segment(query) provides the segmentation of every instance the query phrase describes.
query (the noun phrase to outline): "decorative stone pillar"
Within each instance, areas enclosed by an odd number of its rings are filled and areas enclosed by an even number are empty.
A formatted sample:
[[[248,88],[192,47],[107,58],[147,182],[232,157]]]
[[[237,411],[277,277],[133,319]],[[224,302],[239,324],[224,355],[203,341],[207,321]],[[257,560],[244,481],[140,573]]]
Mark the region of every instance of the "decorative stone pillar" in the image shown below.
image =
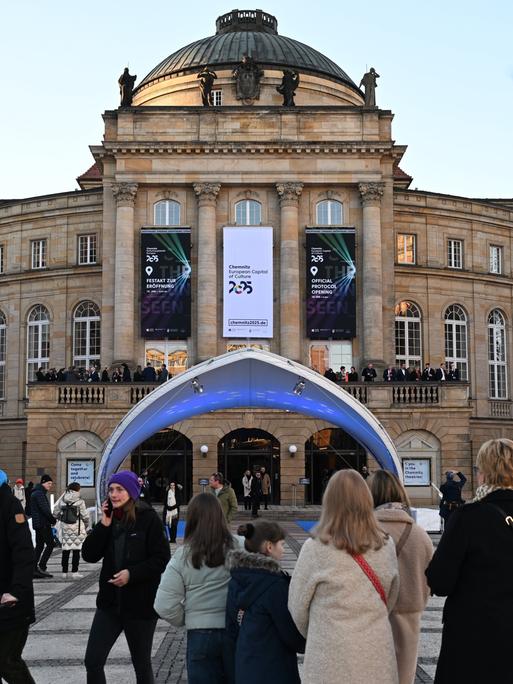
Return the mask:
[[[193,186],[198,199],[198,254],[197,271],[198,275],[197,284],[197,362],[203,361],[217,355],[217,309],[218,293],[216,273],[217,269],[216,218],[216,201],[221,185],[217,183],[198,183]]]
[[[299,250],[299,200],[304,184],[297,182],[276,183],[276,189],[280,199],[281,215],[280,219],[281,229],[280,254],[280,347],[281,355],[292,360],[301,361],[300,303]]]
[[[363,266],[362,270],[363,286],[362,290],[363,294],[363,364],[370,362],[383,365],[383,303],[382,292],[384,287],[382,270],[381,217],[381,200],[384,190],[384,183],[371,182],[369,183],[360,183],[359,187],[363,208],[363,224],[362,228],[363,240]]]
[[[116,201],[115,262],[114,307],[114,363],[126,362],[133,365],[134,357],[134,334],[135,312],[134,308],[135,296],[135,274],[134,251],[135,240],[134,229],[134,205],[138,187],[137,183],[117,183],[112,186],[112,191]]]

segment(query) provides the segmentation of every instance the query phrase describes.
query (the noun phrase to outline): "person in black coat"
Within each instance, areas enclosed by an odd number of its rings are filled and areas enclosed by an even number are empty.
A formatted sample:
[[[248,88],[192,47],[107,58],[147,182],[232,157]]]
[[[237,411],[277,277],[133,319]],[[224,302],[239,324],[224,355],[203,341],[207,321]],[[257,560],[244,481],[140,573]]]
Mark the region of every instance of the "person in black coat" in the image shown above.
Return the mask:
[[[139,502],[140,487],[136,473],[129,471],[120,471],[110,477],[108,500],[103,503],[101,520],[85,540],[82,549],[82,557],[87,562],[95,563],[103,559],[99,583],[99,591],[96,602],[97,608],[91,627],[85,658],[88,684],[105,683],[104,667],[111,649],[122,631],[126,637],[138,682],[150,683],[154,681],[151,660],[151,650],[157,619],[153,606],[161,575],[170,557],[169,547],[161,521],[154,509],[143,502]]]
[[[52,526],[57,522],[52,513],[47,496],[53,485],[52,477],[45,473],[41,478],[40,483],[34,487],[30,499],[30,508],[32,519],[32,526],[35,532],[36,540],[34,574],[34,578],[52,578],[51,574],[47,572],[47,564],[55,545],[55,541],[52,531]]]
[[[506,517],[513,516],[513,441],[506,439],[494,439],[483,444],[477,455],[478,485],[474,502],[464,506],[452,514],[431,562],[426,571],[427,580],[433,594],[447,597],[444,608],[442,642],[434,684],[479,683],[504,683],[512,681],[511,663],[508,655],[511,650],[511,618],[513,602],[513,527],[507,524]]]
[[[250,494],[252,507],[252,517],[255,518],[259,516],[258,512],[263,495],[262,484],[262,480],[260,471],[256,471],[252,479],[251,484]]]
[[[452,470],[446,472],[446,481],[441,485],[440,489],[442,496],[440,503],[440,516],[444,521],[445,526],[451,514],[460,507],[464,505],[464,501],[462,497],[462,490],[467,480],[463,473]],[[454,480],[456,474],[459,481]]]
[[[276,522],[260,521],[254,524],[249,523],[239,527],[238,534],[246,537],[245,550],[234,550],[228,553],[227,562],[231,575],[228,591],[226,618],[227,635],[235,643],[235,684],[260,684],[263,680],[267,684],[300,684],[296,653],[304,653],[305,641],[297,629],[287,607],[290,577],[282,571],[279,562],[283,555],[284,532]]]
[[[432,367],[431,369],[430,363],[426,363],[423,372],[422,370],[421,379],[423,381],[435,381],[435,371]]]
[[[145,382],[156,382],[157,380],[156,372],[154,367],[152,366],[150,362],[148,362],[146,366],[142,372],[142,380]]]
[[[21,503],[11,492],[5,472],[0,469],[0,680],[22,684],[35,684],[22,657],[22,652],[28,636],[29,625],[35,621],[32,577],[34,562],[34,553],[30,531]]]
[[[364,382],[373,382],[377,376],[377,374],[375,368],[374,368],[372,363],[368,363],[366,367],[362,370],[362,378]]]

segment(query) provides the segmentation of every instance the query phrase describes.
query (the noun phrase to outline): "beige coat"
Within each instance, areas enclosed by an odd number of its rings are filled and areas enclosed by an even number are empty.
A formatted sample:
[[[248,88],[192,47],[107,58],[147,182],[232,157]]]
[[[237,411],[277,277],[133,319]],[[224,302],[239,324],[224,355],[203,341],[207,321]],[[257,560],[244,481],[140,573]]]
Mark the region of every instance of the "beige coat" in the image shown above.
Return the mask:
[[[407,526],[411,526],[411,532],[399,553],[398,560],[400,579],[400,589],[397,602],[390,616],[398,665],[400,684],[414,684],[420,628],[421,615],[427,603],[429,592],[425,572],[433,554],[433,545],[427,533],[415,523],[411,517],[403,510],[400,504],[389,504],[377,509],[375,513],[381,528],[391,535],[396,545]]]
[[[395,604],[399,590],[399,577],[394,543],[390,538],[380,550],[367,552],[364,557],[378,576],[387,596],[386,607],[373,585],[356,562],[348,553],[314,539],[308,539],[302,547],[291,581],[289,593],[289,610],[300,632],[307,638],[302,681],[313,684],[397,684],[398,679],[394,645],[388,614]]]

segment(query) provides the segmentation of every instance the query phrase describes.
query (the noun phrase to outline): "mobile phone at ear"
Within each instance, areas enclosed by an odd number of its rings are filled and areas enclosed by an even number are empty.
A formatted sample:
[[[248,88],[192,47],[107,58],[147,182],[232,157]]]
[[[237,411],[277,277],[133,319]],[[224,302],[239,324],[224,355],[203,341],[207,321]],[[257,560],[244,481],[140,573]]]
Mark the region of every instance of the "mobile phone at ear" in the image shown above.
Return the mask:
[[[112,516],[113,508],[113,507],[112,503],[110,499],[108,499],[107,504],[106,516],[109,518]]]

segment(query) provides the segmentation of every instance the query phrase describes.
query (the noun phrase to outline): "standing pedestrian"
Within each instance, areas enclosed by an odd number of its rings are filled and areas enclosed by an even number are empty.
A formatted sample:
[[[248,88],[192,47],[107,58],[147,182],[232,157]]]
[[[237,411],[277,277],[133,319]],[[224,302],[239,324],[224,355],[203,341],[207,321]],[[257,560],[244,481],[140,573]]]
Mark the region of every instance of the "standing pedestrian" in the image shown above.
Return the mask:
[[[271,492],[271,482],[270,475],[266,471],[265,467],[261,467],[260,469],[262,485],[262,497],[264,505],[264,509],[268,511],[269,496]]]
[[[251,472],[248,468],[245,473],[242,479],[243,488],[243,492],[244,510],[251,510],[251,489],[252,477]]]
[[[25,511],[26,516],[30,518],[31,516],[30,503],[31,497],[34,487],[33,481],[29,481],[26,488],[25,489],[25,496],[26,500]]]
[[[76,482],[71,482],[67,487],[65,491],[55,504],[53,510],[53,514],[60,522],[62,553],[61,562],[63,579],[71,577],[68,573],[70,553],[72,556],[71,579],[79,579],[83,577],[79,572],[80,551],[87,534],[87,530],[89,526],[89,515],[85,502],[80,495],[81,485]]]
[[[228,481],[226,481],[222,473],[218,472],[212,474],[209,481],[211,492],[216,495],[222,508],[224,514],[228,523],[230,523],[234,516],[238,511],[238,505],[236,495],[233,489]]]
[[[252,519],[259,517],[258,511],[259,511],[262,498],[262,479],[260,471],[256,471],[252,480],[251,487]]]
[[[462,490],[466,482],[466,478],[461,472],[453,470],[446,471],[446,481],[441,485],[440,490],[442,497],[439,507],[440,516],[443,520],[444,525],[444,529],[451,514],[460,507],[464,505],[464,501],[462,497]],[[454,479],[457,474],[458,480]]]
[[[161,617],[177,627],[185,625],[187,632],[187,672],[189,684],[233,684],[233,648],[226,634],[226,602],[230,575],[225,563],[227,552],[240,544],[230,532],[220,502],[207,492],[195,496],[189,503],[187,509],[184,544],[177,549],[162,576],[155,600],[155,609]]]
[[[2,677],[8,684],[35,684],[26,664],[21,655],[28,636],[29,625],[35,621],[33,585],[32,578],[34,563],[34,551],[29,527],[21,503],[12,493],[7,483],[8,479],[6,473],[0,469],[0,681]]]
[[[166,489],[164,503],[163,513],[164,523],[168,530],[169,538],[169,543],[176,543],[177,531],[180,513],[180,506],[182,502],[182,486],[171,481]]]
[[[82,557],[87,562],[95,563],[102,560],[96,611],[91,627],[85,655],[85,664],[87,672],[87,684],[105,684],[104,667],[109,654],[120,633],[124,632],[128,645],[138,684],[154,684],[154,679],[151,661],[151,652],[157,617],[153,605],[161,574],[170,556],[169,548],[160,519],[154,509],[139,500],[140,488],[136,474],[130,471],[120,471],[110,477],[108,485],[108,498],[102,505],[102,518],[85,540],[82,549]]]
[[[19,500],[24,510],[25,510],[26,506],[26,496],[23,479],[17,478],[15,482],[12,492],[15,497]]]
[[[36,539],[35,555],[34,578],[52,578],[53,576],[47,572],[47,564],[55,545],[55,541],[52,531],[52,527],[56,522],[56,518],[53,516],[47,496],[47,493],[53,488],[53,481],[50,475],[44,474],[41,478],[40,483],[34,487],[30,500],[30,504],[32,519],[32,526],[35,531]]]
[[[399,570],[400,583],[398,599],[390,615],[399,675],[399,684],[413,684],[415,680],[421,623],[421,617],[427,603],[429,592],[425,572],[433,554],[433,545],[427,533],[413,521],[410,511],[410,502],[403,486],[395,475],[388,471],[378,470],[368,481],[375,508],[375,514],[381,528],[393,538],[395,544]]]
[[[392,631],[388,617],[397,600],[399,585],[398,565],[393,540],[379,528],[374,514],[372,497],[363,477],[353,469],[337,471],[331,478],[324,494],[321,517],[311,539],[307,539],[303,545],[293,573],[289,593],[289,610],[299,630],[307,639],[304,663],[303,680],[309,684],[338,684],[343,681],[353,684],[398,684],[398,678]],[[366,643],[372,644],[372,650],[362,646]]]

